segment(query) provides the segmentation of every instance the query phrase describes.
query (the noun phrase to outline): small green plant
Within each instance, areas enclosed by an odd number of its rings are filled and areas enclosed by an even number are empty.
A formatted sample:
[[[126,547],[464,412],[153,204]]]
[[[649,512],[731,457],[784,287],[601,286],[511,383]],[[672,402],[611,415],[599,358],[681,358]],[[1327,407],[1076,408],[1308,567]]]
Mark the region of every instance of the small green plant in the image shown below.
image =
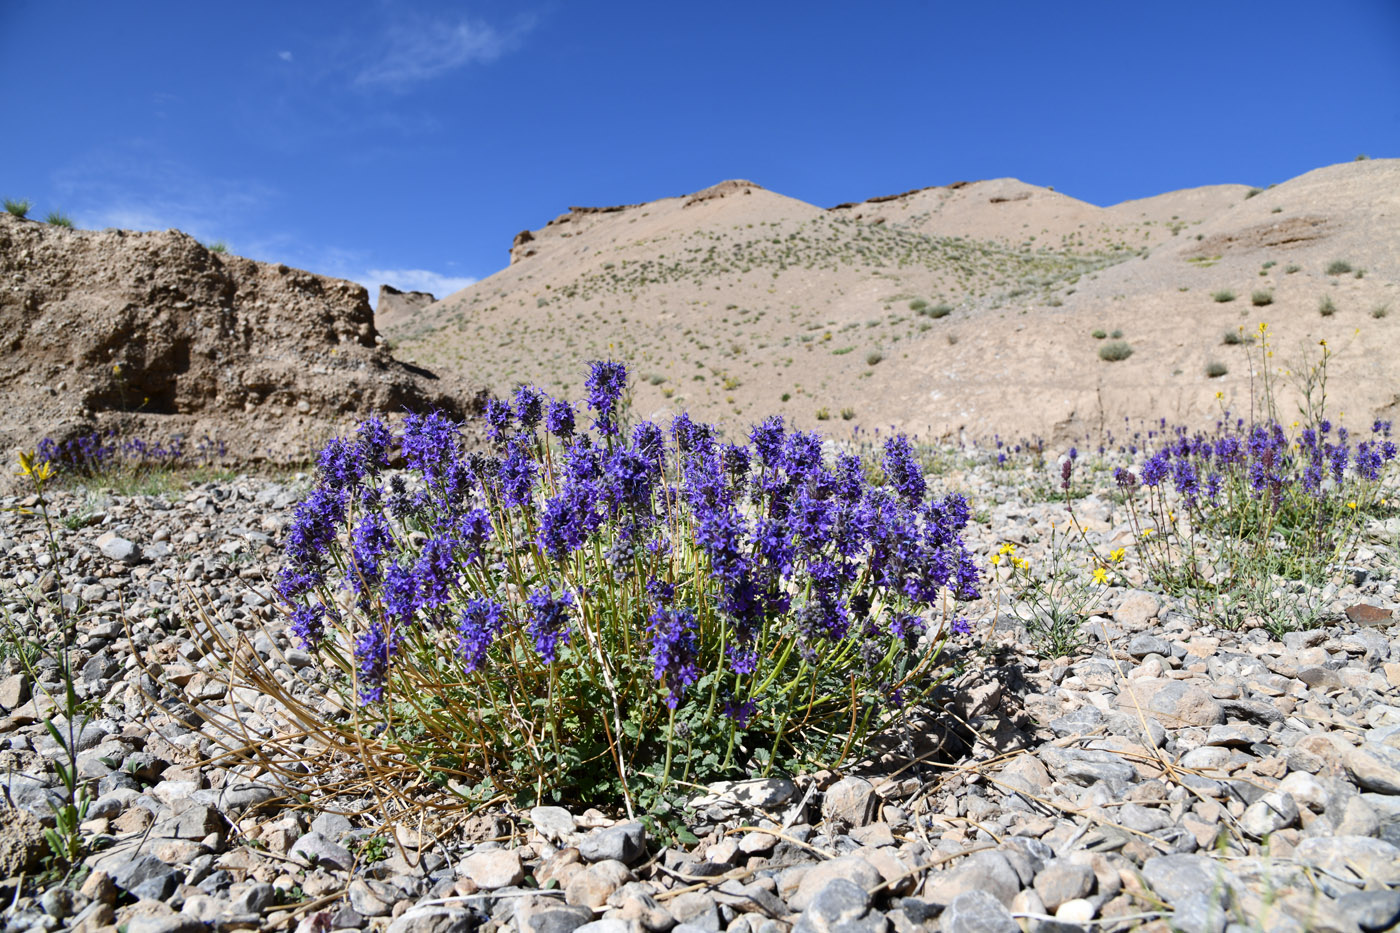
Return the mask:
[[[1123,331],[1119,329],[1115,329],[1109,335],[1111,339],[1119,339],[1123,337]]]
[[[1353,271],[1352,265],[1346,260],[1339,259],[1331,262],[1326,268],[1326,274],[1332,276],[1338,276],[1347,274]]]
[[[74,229],[74,223],[69,216],[59,211],[50,211],[45,218],[45,223],[54,226],[70,229]]]
[[[1227,288],[1210,293],[1212,298],[1216,303],[1224,303],[1233,302],[1236,298],[1235,293]]]
[[[920,312],[928,307],[928,303],[925,299],[917,298],[911,301],[910,301],[908,306],[911,311]]]
[[[1109,362],[1117,362],[1128,359],[1134,352],[1130,344],[1124,341],[1113,341],[1100,346],[1098,353],[1100,359]]]
[[[1372,309],[1370,313],[1373,318],[1380,319],[1387,317],[1389,312],[1389,308],[1388,304],[1381,304]]]
[[[856,413],[854,407],[842,407],[840,414],[842,419],[848,421],[852,420],[855,416]]]
[[[1284,267],[1285,274],[1294,274],[1301,271],[1301,266],[1294,264],[1290,264]]]
[[[1328,317],[1333,316],[1337,311],[1336,305],[1331,295],[1325,295],[1319,302],[1318,310],[1321,316]]]
[[[818,408],[815,414],[816,421],[826,421],[831,419],[831,411],[825,406]]]
[[[1222,343],[1226,345],[1236,346],[1241,345],[1252,345],[1256,339],[1252,333],[1246,333],[1242,326],[1232,330],[1228,330],[1223,333],[1222,338]]]
[[[32,206],[31,202],[27,199],[12,199],[6,198],[3,203],[5,211],[16,218],[24,219],[27,215]]]
[[[228,254],[229,250],[226,242],[222,240],[216,240],[206,245],[206,247],[211,253]]]
[[[1002,588],[1008,595],[1012,613],[1025,628],[1037,656],[1046,659],[1072,656],[1085,643],[1083,624],[1100,601],[1104,588],[1110,581],[1110,568],[1102,565],[1079,566],[1069,557],[1064,534],[1058,533],[1053,524],[1043,566],[1033,568],[1030,560],[1020,555],[1017,544],[1005,542],[992,557],[991,584]],[[1121,559],[1123,552],[1116,550],[1115,554]]]
[[[351,851],[357,855],[362,865],[369,865],[386,860],[390,854],[388,837],[381,834],[358,840],[353,840],[349,847]]]
[[[1090,334],[1094,339],[1101,340],[1105,339],[1107,336],[1107,332],[1102,329],[1096,329]]]
[[[1261,193],[1264,190],[1257,187],[1251,187],[1244,196],[1246,200],[1254,197]]]
[[[883,353],[877,350],[869,352],[865,359],[867,365],[872,366],[878,365],[884,358]]]
[[[1205,372],[1208,378],[1217,378],[1225,376],[1228,372],[1228,367],[1225,363],[1213,360],[1207,363],[1205,368]]]
[[[1265,290],[1254,290],[1251,295],[1251,302],[1253,306],[1260,307],[1267,306],[1272,304],[1274,300],[1273,291]]]
[[[785,403],[791,400],[791,393],[787,392],[783,392],[780,397],[780,401]]]

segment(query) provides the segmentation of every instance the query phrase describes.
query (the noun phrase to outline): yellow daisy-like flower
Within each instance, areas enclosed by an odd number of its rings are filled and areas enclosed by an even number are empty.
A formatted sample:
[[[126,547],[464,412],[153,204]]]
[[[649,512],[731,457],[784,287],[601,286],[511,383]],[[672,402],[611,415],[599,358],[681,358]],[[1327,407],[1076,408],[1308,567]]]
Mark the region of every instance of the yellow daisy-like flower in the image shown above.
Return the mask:
[[[52,463],[46,459],[39,460],[34,452],[20,451],[19,456],[20,474],[31,478],[41,485],[53,477],[54,473]]]
[[[1125,559],[1126,553],[1126,548],[1118,548],[1118,549],[1111,551],[1109,556],[1111,561],[1115,563],[1121,562]]]
[[[1145,538],[1150,537],[1153,533],[1155,529],[1149,528],[1145,528],[1142,532],[1142,537]]]
[[[1093,582],[1096,584],[1107,584],[1107,570],[1103,567],[1098,567],[1094,569],[1093,578]]]
[[[990,557],[990,561],[993,566],[997,566],[1001,563],[1002,555],[998,553],[999,554],[994,554]]]
[[[1347,503],[1347,507],[1352,510],[1356,510],[1358,507],[1357,503],[1354,500]]]
[[[1016,550],[1016,546],[1014,543],[1006,542],[1001,545],[998,554],[1005,555],[1014,554]]]
[[[1013,561],[1016,567],[1020,569],[1027,569],[1029,566],[1029,560],[1022,558],[1013,558]]]

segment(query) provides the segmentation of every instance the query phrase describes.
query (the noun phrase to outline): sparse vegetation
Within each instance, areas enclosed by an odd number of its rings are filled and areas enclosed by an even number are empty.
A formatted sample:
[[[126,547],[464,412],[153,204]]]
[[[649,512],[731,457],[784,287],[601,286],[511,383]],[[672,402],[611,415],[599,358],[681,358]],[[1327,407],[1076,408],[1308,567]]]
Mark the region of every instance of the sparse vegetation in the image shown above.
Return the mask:
[[[3,203],[5,211],[16,218],[24,219],[27,215],[32,206],[31,202],[27,199],[12,199],[6,198]]]
[[[1273,291],[1265,290],[1254,290],[1251,295],[1251,302],[1254,306],[1259,307],[1267,306],[1272,304],[1274,300]]]
[[[1285,274],[1294,274],[1302,270],[1298,264],[1290,264],[1284,267]]]
[[[1386,317],[1389,312],[1389,308],[1388,304],[1377,305],[1370,313],[1372,318],[1381,319]]]
[[[69,216],[59,211],[55,210],[48,213],[45,219],[45,223],[54,226],[70,229],[74,229],[74,223]]]
[[[1333,299],[1330,295],[1326,295],[1319,301],[1319,313],[1324,317],[1328,317],[1332,316],[1336,313],[1337,308]]]
[[[1248,190],[1244,196],[1246,200],[1250,199],[1262,193],[1263,189],[1257,187],[1253,187]]]
[[[222,240],[217,240],[206,244],[206,248],[211,252],[221,254],[227,254],[229,250],[226,242]]]
[[[1125,360],[1133,354],[1133,348],[1125,341],[1113,341],[1100,346],[1098,353],[1100,359],[1109,362],[1115,362]]]
[[[1107,332],[1102,329],[1095,329],[1091,335],[1093,338],[1101,340],[1107,338]]]
[[[1242,327],[1225,331],[1222,337],[1222,343],[1226,345],[1250,345],[1254,343],[1256,337],[1251,333],[1246,333]]]
[[[867,365],[874,366],[880,363],[884,358],[883,354],[877,350],[867,354],[866,359]]]
[[[1339,259],[1331,262],[1326,268],[1326,275],[1337,276],[1344,275],[1352,272],[1354,267],[1346,260]]]
[[[1211,293],[1212,299],[1218,303],[1226,303],[1234,301],[1237,295],[1232,291],[1228,289],[1223,289]]]
[[[1225,363],[1213,360],[1207,363],[1205,368],[1205,372],[1208,378],[1216,378],[1224,376],[1228,373],[1228,367]]]

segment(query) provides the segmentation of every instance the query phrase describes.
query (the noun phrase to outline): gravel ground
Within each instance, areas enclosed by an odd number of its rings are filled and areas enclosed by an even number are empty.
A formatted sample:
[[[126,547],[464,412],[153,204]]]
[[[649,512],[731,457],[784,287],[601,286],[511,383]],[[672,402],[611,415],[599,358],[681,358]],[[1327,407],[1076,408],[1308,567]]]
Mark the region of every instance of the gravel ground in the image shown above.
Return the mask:
[[[384,826],[374,810],[350,819],[325,806],[296,807],[298,788],[249,761],[211,763],[212,737],[181,725],[193,706],[241,715],[255,734],[276,728],[275,700],[256,690],[223,682],[204,649],[189,594],[196,593],[223,634],[243,633],[282,684],[308,672],[313,659],[290,646],[267,582],[304,481],[241,476],[156,496],[119,497],[76,488],[52,493],[60,559],[51,563],[31,499],[0,499],[0,577],[7,616],[28,632],[53,630],[57,614],[32,600],[63,600],[82,613],[72,652],[79,694],[92,708],[77,730],[78,771],[96,795],[83,829],[94,845],[80,882],[35,887],[43,831],[61,794],[54,763],[65,755],[43,725],[62,689],[56,666],[41,659],[35,685],[9,647],[0,650],[0,776],[10,804],[0,814],[0,891],[5,930],[159,933],[232,929],[449,931],[512,926],[527,933],[880,933],[1174,929],[1195,933],[1255,930],[1381,931],[1400,925],[1400,628],[1395,627],[1395,528],[1381,525],[1353,562],[1350,585],[1327,592],[1328,625],[1273,640],[1265,630],[1229,631],[1191,620],[1179,603],[1147,588],[1129,562],[1126,585],[1106,588],[1082,650],[1070,658],[1036,659],[1017,620],[991,597],[970,611],[975,630],[950,653],[963,670],[947,687],[940,728],[913,735],[926,760],[869,762],[850,771],[713,786],[692,801],[696,846],[667,846],[616,814],[545,807]],[[1025,474],[982,468],[943,477],[968,492],[990,520],[971,529],[968,542],[980,556],[1011,540],[1031,556],[1065,506],[1025,499]],[[1132,532],[1093,495],[1076,504],[1091,539],[1118,548]]]

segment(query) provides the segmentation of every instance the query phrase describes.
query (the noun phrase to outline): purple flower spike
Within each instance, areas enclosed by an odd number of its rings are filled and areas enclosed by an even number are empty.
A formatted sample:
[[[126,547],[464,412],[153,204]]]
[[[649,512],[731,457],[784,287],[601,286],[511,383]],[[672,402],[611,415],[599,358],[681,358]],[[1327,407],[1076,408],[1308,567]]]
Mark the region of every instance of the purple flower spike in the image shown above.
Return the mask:
[[[618,427],[614,419],[618,403],[626,386],[627,372],[624,364],[614,361],[593,361],[585,384],[587,391],[587,404],[596,412],[595,426],[602,435],[609,436],[618,434]]]

